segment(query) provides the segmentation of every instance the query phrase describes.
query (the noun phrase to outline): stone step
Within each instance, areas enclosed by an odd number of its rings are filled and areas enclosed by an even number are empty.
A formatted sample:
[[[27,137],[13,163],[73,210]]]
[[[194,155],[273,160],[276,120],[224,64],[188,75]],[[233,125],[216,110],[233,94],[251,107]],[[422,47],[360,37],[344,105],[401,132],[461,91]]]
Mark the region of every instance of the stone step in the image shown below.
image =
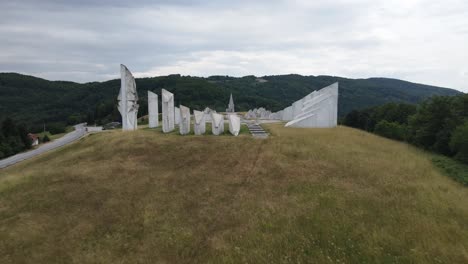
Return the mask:
[[[248,127],[248,128],[253,137],[258,138],[267,138],[269,135],[260,125],[256,124],[250,124],[246,126]]]

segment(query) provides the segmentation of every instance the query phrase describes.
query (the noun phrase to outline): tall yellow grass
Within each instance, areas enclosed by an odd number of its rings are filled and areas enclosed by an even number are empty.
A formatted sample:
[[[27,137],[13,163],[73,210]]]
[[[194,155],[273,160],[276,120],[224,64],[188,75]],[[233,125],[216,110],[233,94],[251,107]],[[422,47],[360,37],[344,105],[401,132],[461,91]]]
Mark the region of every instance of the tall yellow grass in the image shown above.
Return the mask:
[[[0,171],[0,263],[50,263],[55,262],[78,263],[378,263],[468,263],[468,190],[440,173],[432,165],[426,154],[410,146],[353,129],[342,127],[331,129],[303,129],[285,128],[280,124],[271,124],[266,127],[273,134],[267,140],[256,140],[250,137],[214,137],[165,135],[153,130],[145,130],[92,135],[64,148]]]

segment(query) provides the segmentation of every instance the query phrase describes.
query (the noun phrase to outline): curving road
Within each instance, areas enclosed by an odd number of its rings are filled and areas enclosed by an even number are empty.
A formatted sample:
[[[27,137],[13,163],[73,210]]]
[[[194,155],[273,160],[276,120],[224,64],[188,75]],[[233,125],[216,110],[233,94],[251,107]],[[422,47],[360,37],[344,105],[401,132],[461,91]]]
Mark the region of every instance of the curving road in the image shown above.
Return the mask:
[[[34,157],[50,150],[58,148],[75,141],[86,135],[85,122],[74,126],[75,130],[67,134],[60,138],[48,143],[40,145],[38,148],[26,152],[20,153],[2,160],[0,160],[0,169],[7,167],[27,159]]]

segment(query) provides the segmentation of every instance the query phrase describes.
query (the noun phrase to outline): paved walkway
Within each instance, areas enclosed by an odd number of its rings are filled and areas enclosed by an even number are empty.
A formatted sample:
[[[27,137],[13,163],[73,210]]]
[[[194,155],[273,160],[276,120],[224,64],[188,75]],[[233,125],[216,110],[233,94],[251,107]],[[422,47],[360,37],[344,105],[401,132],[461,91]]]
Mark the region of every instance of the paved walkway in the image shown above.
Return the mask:
[[[40,145],[38,148],[26,152],[20,153],[2,160],[0,160],[0,169],[2,169],[22,161],[36,156],[51,150],[58,148],[75,141],[86,135],[87,131],[86,130],[84,122],[83,124],[79,124],[74,126],[75,130],[72,132],[68,133],[62,137],[48,143]]]

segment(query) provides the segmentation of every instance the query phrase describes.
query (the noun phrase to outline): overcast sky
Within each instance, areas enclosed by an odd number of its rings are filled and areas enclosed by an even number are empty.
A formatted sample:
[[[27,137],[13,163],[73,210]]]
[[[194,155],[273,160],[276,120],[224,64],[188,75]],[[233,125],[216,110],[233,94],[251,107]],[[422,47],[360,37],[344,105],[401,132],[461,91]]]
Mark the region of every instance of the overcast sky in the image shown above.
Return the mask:
[[[205,1],[173,0],[148,1],[112,0],[93,1],[89,0],[26,0],[18,1],[0,0],[0,72],[18,72],[55,80],[68,80],[82,82],[106,80],[119,77],[119,64],[124,63],[137,77],[165,75],[175,73],[198,76],[222,75],[243,76],[252,74],[256,76],[295,73],[305,75],[333,75],[353,78],[388,77],[453,88],[468,92],[468,0],[300,0],[292,1],[260,0],[256,1],[238,0]]]

